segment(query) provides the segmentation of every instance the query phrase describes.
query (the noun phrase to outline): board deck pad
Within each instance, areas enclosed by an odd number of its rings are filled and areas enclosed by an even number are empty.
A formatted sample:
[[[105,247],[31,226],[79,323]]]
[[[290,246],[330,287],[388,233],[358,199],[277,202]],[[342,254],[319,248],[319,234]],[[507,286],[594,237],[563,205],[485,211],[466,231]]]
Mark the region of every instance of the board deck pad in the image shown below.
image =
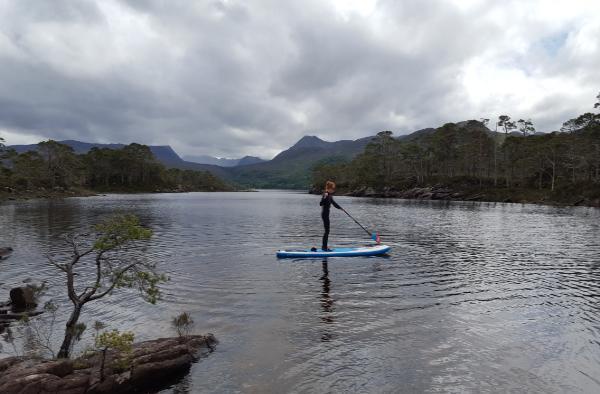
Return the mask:
[[[313,250],[309,249],[282,250],[277,251],[277,257],[282,258],[305,258],[328,257],[343,257],[366,256],[376,256],[388,253],[391,247],[386,245],[375,245],[377,246],[353,247],[355,248],[347,247],[334,248],[327,252],[320,249]]]

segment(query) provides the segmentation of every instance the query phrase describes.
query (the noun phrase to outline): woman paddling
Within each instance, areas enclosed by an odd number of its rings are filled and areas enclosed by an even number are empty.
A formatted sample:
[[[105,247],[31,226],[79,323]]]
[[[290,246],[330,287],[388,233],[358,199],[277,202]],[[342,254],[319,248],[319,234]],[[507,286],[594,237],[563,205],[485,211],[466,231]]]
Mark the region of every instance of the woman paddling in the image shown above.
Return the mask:
[[[331,249],[328,249],[328,239],[330,228],[330,218],[329,220],[330,206],[332,205],[338,209],[342,209],[333,199],[333,195],[332,195],[335,191],[335,183],[332,181],[327,181],[325,187],[325,191],[320,202],[320,206],[322,206],[322,211],[321,215],[324,225],[325,230],[322,241],[322,251],[331,251]]]

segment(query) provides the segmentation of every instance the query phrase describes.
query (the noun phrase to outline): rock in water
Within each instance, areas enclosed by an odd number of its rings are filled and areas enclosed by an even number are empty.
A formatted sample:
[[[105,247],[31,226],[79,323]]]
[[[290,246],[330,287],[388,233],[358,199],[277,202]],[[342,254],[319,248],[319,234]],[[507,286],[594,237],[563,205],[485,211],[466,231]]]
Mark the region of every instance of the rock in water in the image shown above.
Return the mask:
[[[0,249],[0,260],[7,258],[12,254],[13,250],[11,247],[3,247],[1,248]]]
[[[11,305],[13,309],[25,309],[37,306],[34,292],[31,287],[18,287],[10,290],[10,295]]]
[[[149,388],[148,392],[154,392],[164,388],[165,382],[186,372],[194,361],[198,359],[199,352],[203,349],[210,350],[218,342],[212,334],[171,338],[164,338],[135,344],[130,359],[129,367],[124,370],[113,369],[114,361],[122,355],[113,351],[107,352],[104,381],[100,381],[100,371],[101,355],[98,353],[72,360],[43,361],[18,357],[12,357],[0,360],[0,393],[6,394],[19,393],[55,393],[84,394],[146,392],[143,388]]]

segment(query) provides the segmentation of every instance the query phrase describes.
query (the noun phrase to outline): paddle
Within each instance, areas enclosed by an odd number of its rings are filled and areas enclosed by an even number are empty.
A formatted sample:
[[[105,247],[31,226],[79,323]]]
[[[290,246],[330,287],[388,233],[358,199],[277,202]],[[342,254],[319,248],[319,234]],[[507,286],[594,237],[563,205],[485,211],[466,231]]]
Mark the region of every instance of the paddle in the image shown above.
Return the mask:
[[[377,245],[378,244],[380,243],[380,239],[379,234],[375,232],[373,233],[370,232],[361,224],[344,209],[340,209],[344,212],[370,236],[372,240],[376,241]]]

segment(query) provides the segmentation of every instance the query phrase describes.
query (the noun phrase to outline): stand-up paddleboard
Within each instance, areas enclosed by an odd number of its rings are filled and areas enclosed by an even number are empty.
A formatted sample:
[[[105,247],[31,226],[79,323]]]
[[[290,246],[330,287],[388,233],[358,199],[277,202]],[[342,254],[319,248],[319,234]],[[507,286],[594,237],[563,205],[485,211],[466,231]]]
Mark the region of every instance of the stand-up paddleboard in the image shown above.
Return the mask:
[[[280,250],[276,253],[278,258],[309,258],[332,257],[343,257],[366,256],[376,256],[386,254],[392,247],[385,245],[377,245],[375,246],[348,248],[334,248],[330,251],[327,252],[320,249],[313,251],[311,249],[303,250]]]

